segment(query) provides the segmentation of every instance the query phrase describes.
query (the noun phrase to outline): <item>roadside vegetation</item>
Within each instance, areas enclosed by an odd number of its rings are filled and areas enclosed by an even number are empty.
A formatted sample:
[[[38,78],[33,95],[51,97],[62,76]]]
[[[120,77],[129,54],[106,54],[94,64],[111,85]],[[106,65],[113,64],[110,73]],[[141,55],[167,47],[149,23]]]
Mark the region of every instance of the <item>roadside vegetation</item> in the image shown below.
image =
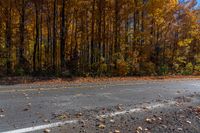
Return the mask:
[[[174,74],[183,75],[198,75],[200,71],[200,12],[196,0],[185,1],[171,0],[0,0],[0,75],[3,76],[23,76],[27,75],[48,76],[63,76],[67,77],[78,76],[113,76],[158,75],[170,75]]]

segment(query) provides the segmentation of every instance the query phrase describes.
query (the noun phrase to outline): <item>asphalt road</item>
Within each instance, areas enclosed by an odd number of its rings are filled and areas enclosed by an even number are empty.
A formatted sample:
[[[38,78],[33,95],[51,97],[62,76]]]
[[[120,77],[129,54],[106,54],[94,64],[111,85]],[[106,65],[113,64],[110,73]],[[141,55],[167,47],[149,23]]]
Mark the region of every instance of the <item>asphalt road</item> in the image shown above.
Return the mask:
[[[58,125],[71,125],[75,124],[83,118],[84,119],[88,117],[107,117],[110,115],[117,116],[118,114],[129,113],[133,113],[141,110],[141,106],[145,105],[148,108],[153,110],[154,108],[167,106],[169,104],[174,104],[175,98],[183,96],[188,96],[200,93],[200,80],[196,79],[182,79],[178,80],[148,80],[128,81],[104,83],[90,83],[66,85],[65,84],[47,85],[40,85],[28,84],[24,85],[20,84],[16,85],[0,85],[0,132],[15,133],[26,132],[30,131],[35,132],[43,132],[47,128],[55,132],[60,132]],[[119,106],[122,106],[121,113],[111,109]],[[107,109],[107,112],[97,112],[101,109]],[[91,113],[84,113],[86,112],[92,112],[92,116]],[[87,117],[82,115],[87,114]]]

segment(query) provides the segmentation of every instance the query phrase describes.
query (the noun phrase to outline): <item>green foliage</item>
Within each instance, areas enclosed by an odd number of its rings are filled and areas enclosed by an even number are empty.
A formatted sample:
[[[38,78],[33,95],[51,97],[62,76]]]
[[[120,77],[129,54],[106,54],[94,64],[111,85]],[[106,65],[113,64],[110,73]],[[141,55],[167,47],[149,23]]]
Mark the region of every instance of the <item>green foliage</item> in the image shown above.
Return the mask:
[[[193,74],[193,67],[192,63],[187,63],[185,67],[182,67],[181,71],[180,69],[180,74],[185,75],[189,75]]]
[[[184,75],[191,75],[192,73],[188,71],[183,71],[185,70],[181,71],[181,73],[179,74]]]
[[[169,71],[169,69],[167,65],[164,65],[160,67],[160,74],[163,75],[167,75]]]

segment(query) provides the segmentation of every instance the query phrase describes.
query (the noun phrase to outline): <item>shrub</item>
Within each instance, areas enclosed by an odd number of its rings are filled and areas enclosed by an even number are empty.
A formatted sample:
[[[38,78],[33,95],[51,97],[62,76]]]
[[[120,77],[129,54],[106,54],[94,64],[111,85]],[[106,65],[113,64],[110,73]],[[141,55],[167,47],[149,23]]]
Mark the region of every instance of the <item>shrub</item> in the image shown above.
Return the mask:
[[[160,74],[162,75],[166,75],[169,71],[169,69],[167,65],[164,65],[160,67]]]
[[[156,72],[155,71],[156,67],[154,63],[150,62],[142,62],[140,66],[140,74],[143,75],[149,75],[153,74],[153,76]]]
[[[114,72],[113,70],[114,73],[112,74],[119,76],[126,76],[127,75],[129,71],[129,67],[128,63],[124,60],[124,56],[120,53],[116,53],[116,55],[115,53],[113,57],[114,65]]]
[[[106,74],[108,69],[108,68],[107,64],[103,63],[101,65],[100,63],[98,70],[98,74],[101,76]]]
[[[188,63],[188,65],[187,63],[185,67],[181,69],[181,74],[184,75],[191,75],[193,72],[193,67],[192,63]]]
[[[118,59],[116,62],[116,74],[120,76],[126,76],[128,74],[129,70],[128,63],[127,65],[126,61]]]
[[[200,72],[200,65],[196,65],[195,67],[195,71],[196,71]]]
[[[187,69],[185,70],[192,74],[193,70],[193,64],[191,62],[187,64],[185,69]]]

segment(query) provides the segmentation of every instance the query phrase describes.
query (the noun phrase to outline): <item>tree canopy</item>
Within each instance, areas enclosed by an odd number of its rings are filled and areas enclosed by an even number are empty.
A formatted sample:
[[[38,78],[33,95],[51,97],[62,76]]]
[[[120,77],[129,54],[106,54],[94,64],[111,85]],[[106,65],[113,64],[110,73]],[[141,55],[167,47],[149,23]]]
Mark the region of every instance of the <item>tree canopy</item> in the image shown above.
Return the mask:
[[[58,75],[80,75],[84,76],[91,75],[109,75],[114,76],[137,75],[153,75],[178,74],[191,74],[200,72],[200,10],[196,5],[196,0],[192,0],[185,2],[178,2],[178,0],[0,0],[0,71],[2,75],[20,75],[25,74]]]

